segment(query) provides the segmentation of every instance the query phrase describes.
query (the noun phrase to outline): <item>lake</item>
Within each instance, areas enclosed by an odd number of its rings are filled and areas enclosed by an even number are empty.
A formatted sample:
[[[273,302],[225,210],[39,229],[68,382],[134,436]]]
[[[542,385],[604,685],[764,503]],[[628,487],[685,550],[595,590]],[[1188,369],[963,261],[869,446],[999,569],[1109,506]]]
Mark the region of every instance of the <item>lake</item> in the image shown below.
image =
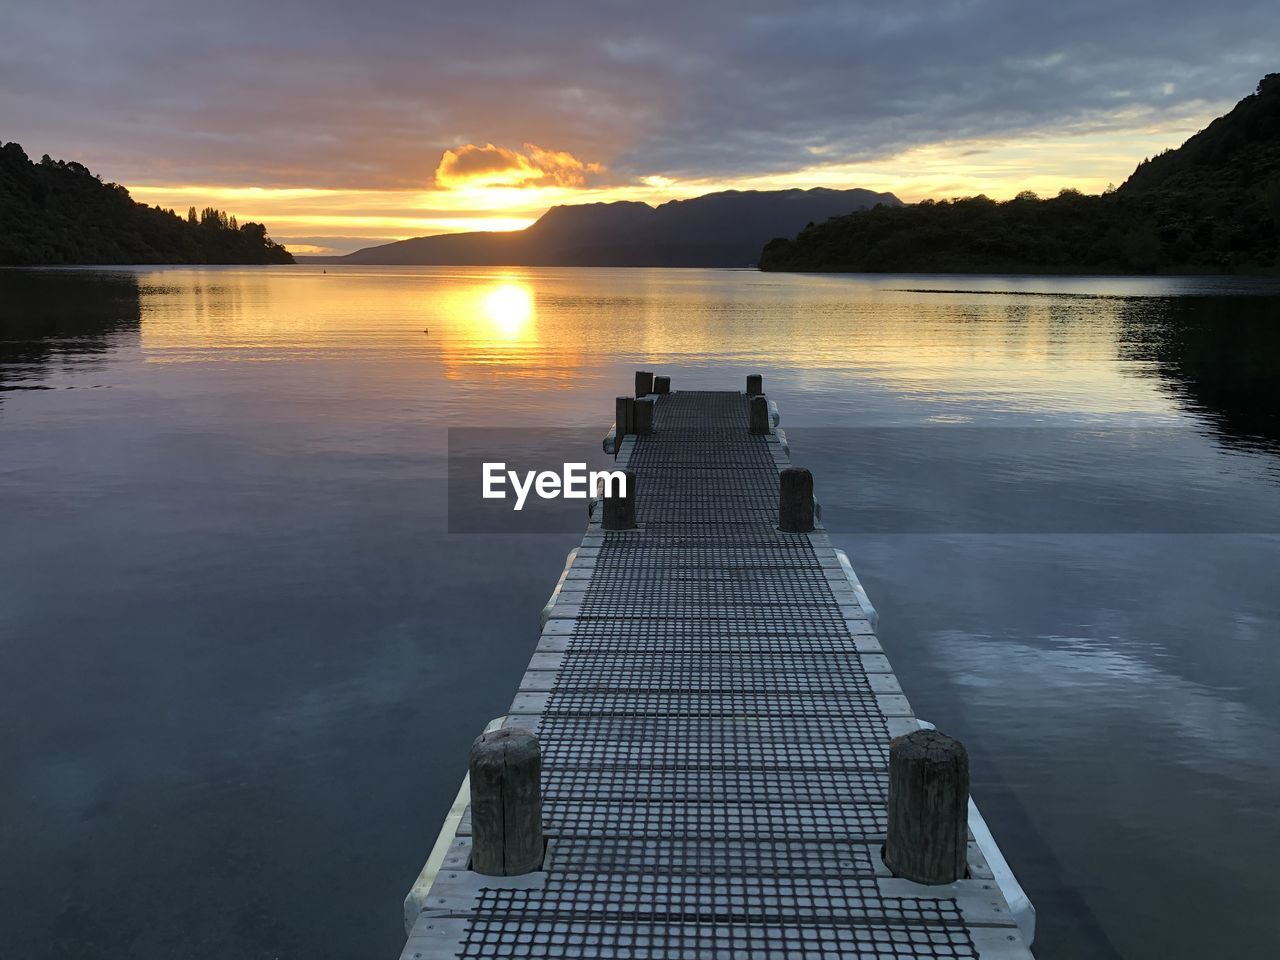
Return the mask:
[[[447,498],[449,428],[549,431],[556,460],[592,458],[637,367],[671,374],[675,388],[738,388],[755,371],[780,407],[795,461],[813,470],[826,525],[849,555],[880,614],[880,636],[916,712],[967,743],[973,762],[973,794],[1039,913],[1039,958],[1187,958],[1274,955],[1280,936],[1271,885],[1280,829],[1280,281],[1235,278],[845,277],[683,270],[298,267],[0,271],[0,958],[395,958],[404,942],[399,904],[425,859],[463,774],[469,741],[509,704],[538,636],[538,615],[586,518],[580,503],[541,532],[473,533]]]

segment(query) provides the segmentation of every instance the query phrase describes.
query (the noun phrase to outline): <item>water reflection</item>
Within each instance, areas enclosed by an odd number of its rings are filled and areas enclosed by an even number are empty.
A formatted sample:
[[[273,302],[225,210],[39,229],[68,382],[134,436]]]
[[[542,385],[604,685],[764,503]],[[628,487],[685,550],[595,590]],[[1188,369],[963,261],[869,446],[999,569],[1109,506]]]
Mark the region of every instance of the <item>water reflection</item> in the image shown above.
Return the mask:
[[[507,342],[530,339],[533,333],[532,326],[534,303],[532,291],[527,284],[501,280],[483,295],[484,311],[498,337]]]
[[[452,380],[463,379],[481,372],[486,367],[505,377],[544,376],[551,355],[540,334],[534,286],[522,276],[500,276],[479,278],[455,285],[433,300],[428,309],[432,324],[441,328],[439,355],[446,376]]]
[[[857,412],[859,425],[985,423],[1087,414],[1171,423],[1181,407],[1193,409],[1229,443],[1276,451],[1280,438],[1277,362],[1279,298],[1270,296],[1155,296],[1157,280],[1137,283],[1134,296],[1100,296],[1107,281],[1124,291],[1126,280],[1082,282],[1025,279],[947,278],[945,292],[913,278],[910,290],[901,278],[802,278],[696,271],[355,270],[351,271],[177,269],[117,275],[78,271],[0,273],[5,389],[39,385],[57,355],[100,353],[110,332],[140,327],[147,362],[331,359],[387,360],[415,379],[440,371],[449,382],[525,380],[552,390],[595,368],[589,356],[609,340],[611,358],[706,369],[706,384],[718,383],[717,367],[762,364],[824,404],[853,378],[877,389]]]
[[[0,269],[0,392],[49,388],[48,379],[60,369],[82,369],[102,363],[120,334],[138,331],[142,312],[137,278],[132,273],[106,273],[62,270],[26,271]]]
[[[1184,406],[1201,413],[1226,445],[1280,453],[1280,301],[1273,297],[1239,296],[1204,296],[1124,302],[1121,310],[1120,355],[1153,363],[1167,393]]]
[[[1039,957],[1107,956],[1181,958],[1215,955],[1212,938],[1227,928],[1242,952],[1264,955],[1280,933],[1266,904],[1269,852],[1280,838],[1275,575],[1280,538],[1202,535],[1277,517],[1274,344],[1278,299],[1241,280],[803,277],[697,270],[317,269],[290,268],[0,272],[0,388],[110,384],[117,390],[8,393],[0,433],[0,765],[1,955],[166,957],[208,941],[228,960],[286,953],[394,957],[404,942],[395,911],[457,789],[471,737],[508,704],[537,637],[537,614],[580,530],[561,536],[448,535],[445,427],[564,428],[594,449],[637,365],[672,373],[677,388],[720,388],[760,371],[882,616],[883,639],[914,706],[971,745],[977,797],[1042,913]],[[315,902],[342,902],[348,920],[337,933],[314,923]],[[1161,536],[1072,536],[1025,531],[1161,530]]]

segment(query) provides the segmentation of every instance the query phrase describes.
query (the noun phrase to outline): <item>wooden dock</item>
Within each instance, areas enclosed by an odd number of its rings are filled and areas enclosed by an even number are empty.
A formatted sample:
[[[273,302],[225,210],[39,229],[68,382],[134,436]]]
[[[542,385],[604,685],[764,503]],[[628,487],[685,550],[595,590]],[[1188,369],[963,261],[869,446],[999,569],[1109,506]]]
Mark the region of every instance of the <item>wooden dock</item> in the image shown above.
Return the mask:
[[[616,463],[635,475],[636,530],[605,531],[597,509],[548,606],[541,638],[503,725],[534,731],[542,749],[542,819],[548,846],[542,871],[499,878],[473,872],[466,783],[428,866],[406,902],[406,960],[593,958],[752,960],[863,958],[1030,959],[1031,912],[971,805],[967,878],[928,886],[893,876],[884,863],[889,740],[920,728],[874,633],[871,607],[825,532],[785,533],[778,529],[780,471],[792,462],[773,411],[765,435],[750,433],[751,398],[740,392],[679,391],[652,396],[650,434],[620,438]]]

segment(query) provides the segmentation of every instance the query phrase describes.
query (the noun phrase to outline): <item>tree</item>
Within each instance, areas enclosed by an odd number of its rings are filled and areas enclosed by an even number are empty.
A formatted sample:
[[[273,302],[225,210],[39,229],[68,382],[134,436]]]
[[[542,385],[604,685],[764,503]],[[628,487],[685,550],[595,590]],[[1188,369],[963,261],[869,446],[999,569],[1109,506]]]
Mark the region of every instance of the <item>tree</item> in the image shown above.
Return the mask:
[[[206,207],[203,216],[192,206],[183,218],[168,209],[136,202],[122,185],[104,182],[80,163],[55,161],[46,156],[33,164],[19,144],[0,144],[0,259],[0,265],[131,263],[287,263],[293,259],[282,246],[271,241],[262,225],[240,224],[223,211]]]

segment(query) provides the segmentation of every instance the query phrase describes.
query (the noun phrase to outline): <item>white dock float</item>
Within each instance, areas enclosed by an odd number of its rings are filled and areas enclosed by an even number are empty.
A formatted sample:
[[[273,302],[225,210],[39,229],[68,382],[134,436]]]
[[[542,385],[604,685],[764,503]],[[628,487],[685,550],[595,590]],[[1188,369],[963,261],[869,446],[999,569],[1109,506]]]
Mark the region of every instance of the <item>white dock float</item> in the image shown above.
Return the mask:
[[[893,877],[883,862],[888,740],[921,727],[875,635],[876,614],[846,558],[823,530],[789,534],[777,530],[779,471],[792,463],[770,403],[768,436],[748,433],[748,396],[735,392],[677,392],[653,396],[653,434],[606,437],[606,447],[637,480],[637,530],[605,531],[597,509],[554,590],[528,671],[503,723],[535,731],[543,747],[543,826],[548,848],[543,870],[515,878],[484,876],[470,871],[470,822],[465,782],[427,865],[405,901],[406,960],[505,958],[667,958],[752,960],[933,957],[1028,960],[1035,915],[971,802],[967,877],[932,887]]]

